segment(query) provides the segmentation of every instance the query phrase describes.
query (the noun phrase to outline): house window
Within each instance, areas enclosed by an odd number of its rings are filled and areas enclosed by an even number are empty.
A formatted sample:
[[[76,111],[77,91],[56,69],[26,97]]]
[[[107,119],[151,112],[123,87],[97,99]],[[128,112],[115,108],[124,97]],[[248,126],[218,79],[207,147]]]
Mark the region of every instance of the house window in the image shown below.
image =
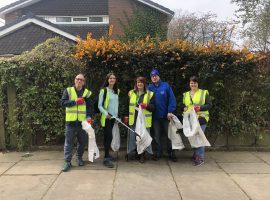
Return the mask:
[[[73,17],[73,21],[76,22],[87,22],[88,20],[88,18],[78,17]]]
[[[56,17],[56,22],[71,22],[71,19],[73,18],[69,17]]]
[[[103,22],[103,17],[89,17],[89,22]]]

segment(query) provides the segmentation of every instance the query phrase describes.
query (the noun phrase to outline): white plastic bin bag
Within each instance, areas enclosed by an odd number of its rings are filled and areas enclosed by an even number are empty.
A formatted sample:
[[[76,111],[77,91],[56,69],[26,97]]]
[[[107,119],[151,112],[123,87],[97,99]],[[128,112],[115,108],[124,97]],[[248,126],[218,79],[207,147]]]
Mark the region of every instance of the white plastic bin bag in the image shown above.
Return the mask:
[[[88,143],[88,158],[90,162],[93,162],[95,158],[96,159],[99,158],[100,154],[99,156],[99,150],[96,143],[95,134],[94,130],[90,124],[85,120],[86,121],[82,121],[82,129],[86,131],[88,135],[89,140]]]
[[[202,130],[200,125],[195,111],[193,107],[191,110],[184,112],[183,121],[183,131],[185,136],[189,138],[188,139],[191,145],[191,147],[196,148],[203,146],[211,146],[209,142],[205,136],[204,132]]]
[[[140,154],[144,152],[147,147],[151,145],[152,139],[146,128],[145,119],[145,117],[141,108],[139,108],[138,113],[138,115],[136,120],[136,124],[135,131],[140,137],[137,136],[136,139],[137,149],[137,153]]]
[[[172,149],[174,150],[176,149],[181,150],[185,148],[185,147],[179,134],[177,134],[177,130],[183,128],[182,124],[179,120],[174,114],[172,118],[170,121],[168,128],[168,137],[171,141],[172,145]]]
[[[120,149],[120,145],[121,141],[120,140],[120,136],[119,127],[117,122],[115,122],[112,130],[112,138],[111,147],[113,151],[118,151]]]

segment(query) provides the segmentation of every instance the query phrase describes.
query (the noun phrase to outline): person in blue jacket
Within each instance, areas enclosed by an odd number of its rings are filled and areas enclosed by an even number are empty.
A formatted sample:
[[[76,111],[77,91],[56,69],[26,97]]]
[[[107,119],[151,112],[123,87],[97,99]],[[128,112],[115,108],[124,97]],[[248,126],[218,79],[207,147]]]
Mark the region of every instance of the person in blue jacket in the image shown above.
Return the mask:
[[[161,137],[165,135],[167,142],[167,150],[169,158],[174,162],[178,161],[177,160],[176,157],[175,152],[172,148],[171,142],[168,137],[168,129],[169,121],[172,117],[172,113],[175,111],[176,107],[176,99],[171,87],[167,82],[163,82],[161,81],[159,72],[157,69],[153,69],[150,74],[152,84],[149,85],[148,89],[153,92],[154,92],[154,96],[156,105],[156,108],[153,114],[153,125],[152,125],[154,148],[154,155],[153,159],[158,160],[162,155],[162,150]]]

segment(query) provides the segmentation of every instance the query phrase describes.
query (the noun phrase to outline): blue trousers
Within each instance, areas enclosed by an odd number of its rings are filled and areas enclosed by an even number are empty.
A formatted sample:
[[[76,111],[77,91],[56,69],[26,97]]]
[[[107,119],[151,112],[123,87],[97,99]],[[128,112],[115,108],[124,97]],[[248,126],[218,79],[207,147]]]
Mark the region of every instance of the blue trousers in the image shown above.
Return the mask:
[[[153,119],[153,123],[152,127],[153,133],[154,145],[153,145],[155,152],[158,155],[156,156],[161,156],[162,152],[162,145],[161,140],[162,136],[165,136],[167,145],[167,151],[169,155],[171,154],[172,150],[172,145],[170,140],[168,137],[168,130],[169,120],[166,118],[162,119]]]
[[[201,157],[200,158],[204,159],[205,155],[205,147],[203,146],[201,147],[195,148],[194,151],[194,155]],[[203,131],[204,132],[205,132],[207,124],[203,124],[202,126],[201,124],[201,127]]]
[[[65,161],[70,162],[72,158],[72,153],[74,144],[74,140],[76,136],[77,138],[77,158],[82,159],[82,158],[84,151],[85,146],[87,142],[87,136],[86,132],[82,129],[82,127],[77,125],[75,126],[70,125],[66,125],[65,134],[64,154],[64,159]]]

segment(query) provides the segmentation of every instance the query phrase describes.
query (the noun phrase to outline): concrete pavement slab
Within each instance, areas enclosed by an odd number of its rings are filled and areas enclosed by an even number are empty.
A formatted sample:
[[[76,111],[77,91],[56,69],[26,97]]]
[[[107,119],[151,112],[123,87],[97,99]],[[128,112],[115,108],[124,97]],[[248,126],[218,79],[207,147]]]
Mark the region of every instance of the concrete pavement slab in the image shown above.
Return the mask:
[[[14,165],[16,163],[1,163],[0,166],[0,175],[10,168],[10,167]]]
[[[56,177],[56,175],[50,175],[28,176],[3,176],[3,174],[0,178],[0,199],[3,200],[20,200],[24,199],[31,200],[38,200],[42,198],[42,197],[48,189],[52,184]]]
[[[205,164],[199,167],[194,166],[192,161],[189,159],[178,159],[178,162],[169,162],[169,164],[173,171],[176,170],[182,173],[187,172],[195,172],[193,173],[200,172],[204,172],[208,171],[217,172],[222,172],[222,169],[218,166],[216,162],[210,159],[206,159],[205,162]]]
[[[23,154],[25,155],[21,158],[24,160],[63,160],[63,151],[37,151],[33,152],[29,152],[28,157],[27,154]]]
[[[238,152],[234,151],[236,152],[207,152],[205,153],[209,155],[217,162],[221,162],[238,163],[252,163],[252,162],[256,163],[263,162],[263,161],[251,153],[249,152]]]
[[[240,186],[250,197],[253,200],[269,200],[270,198],[270,192],[269,188],[270,182],[270,174],[232,174],[231,176]]]
[[[245,194],[226,174],[222,172],[199,172],[200,168],[198,166],[198,173],[190,172],[183,172],[179,169],[173,169],[172,172],[174,176],[179,189],[184,200],[226,200],[230,199],[235,200],[247,200],[249,199]]]
[[[49,190],[45,196],[43,200],[75,200],[73,199],[80,200],[92,199],[99,200],[111,200],[111,195],[113,188],[113,183],[115,175],[115,170],[95,170],[97,171],[89,170],[72,170],[65,173],[61,173],[57,180]]]
[[[17,162],[21,160],[23,155],[25,154],[22,152],[9,152],[7,153],[0,153],[0,162]]]
[[[113,195],[113,199],[122,200],[139,200],[147,200],[152,199],[159,200],[170,199],[177,200],[181,199],[180,195],[177,189],[176,185],[170,172],[170,169],[167,164],[166,160],[163,159],[156,162],[154,161],[147,161],[146,163],[142,164],[136,161],[125,162],[125,161],[119,162],[117,172],[114,191]]]
[[[264,161],[265,162],[269,163],[270,165],[270,153],[268,152],[252,152],[253,154],[254,155],[258,157]]]
[[[55,160],[42,160],[40,161],[21,161],[15,165],[4,174],[8,174],[13,175],[18,174],[59,174],[61,171],[63,161]]]
[[[270,165],[265,163],[219,163],[220,166],[228,173],[255,173],[259,174],[266,173],[270,174]]]

